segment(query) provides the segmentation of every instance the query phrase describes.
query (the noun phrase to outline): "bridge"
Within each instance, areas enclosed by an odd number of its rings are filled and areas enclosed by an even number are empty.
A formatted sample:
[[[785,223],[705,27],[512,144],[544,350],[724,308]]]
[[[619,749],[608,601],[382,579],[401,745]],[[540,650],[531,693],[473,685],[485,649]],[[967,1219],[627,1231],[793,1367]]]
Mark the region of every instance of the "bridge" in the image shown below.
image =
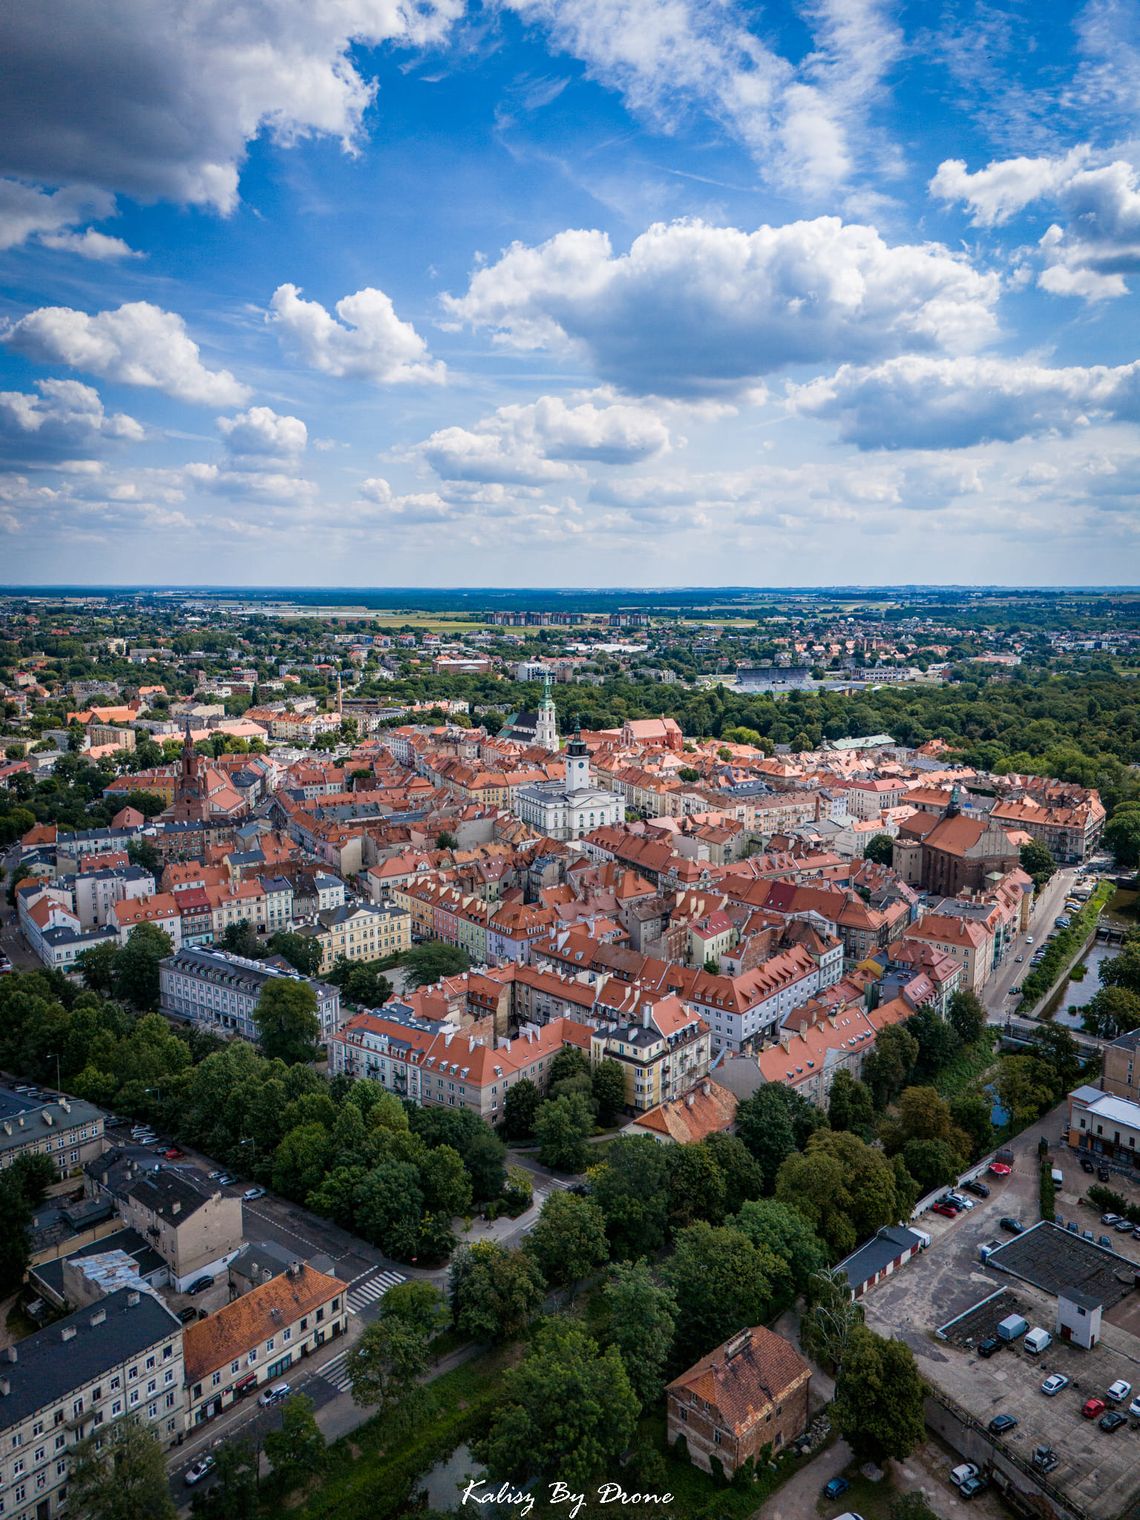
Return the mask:
[[[1124,926],[1102,922],[1098,923],[1095,933],[1096,940],[1103,943],[1114,944],[1122,944],[1128,931]]]
[[[1048,1027],[1051,1021],[1047,1021],[1010,1017],[996,1027],[1000,1030],[1002,1042],[1013,1046],[1026,1047],[1033,1043],[1033,1036],[1036,1031]],[[1077,1047],[1085,1055],[1098,1055],[1107,1042],[1099,1037],[1080,1030],[1068,1029]],[[1067,1024],[1059,1027],[1068,1028]]]

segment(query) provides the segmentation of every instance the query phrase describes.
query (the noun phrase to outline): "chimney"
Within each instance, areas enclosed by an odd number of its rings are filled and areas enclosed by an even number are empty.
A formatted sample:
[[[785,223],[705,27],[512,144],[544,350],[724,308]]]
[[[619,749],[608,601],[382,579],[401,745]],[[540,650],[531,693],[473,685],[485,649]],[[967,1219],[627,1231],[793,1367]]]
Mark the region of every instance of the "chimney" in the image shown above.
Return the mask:
[[[75,1325],[64,1325],[61,1330],[61,1341],[67,1342],[73,1339],[76,1335],[77,1331]]]
[[[648,1029],[651,1027],[651,1022],[653,1010],[653,1003],[646,1001],[642,1007],[642,1020],[643,1028]]]
[[[4,1377],[0,1379],[0,1397],[7,1397],[10,1392],[10,1382],[8,1378]]]
[[[11,1364],[16,1364],[18,1360],[18,1350],[17,1345],[13,1344],[6,1348],[6,1361]]]
[[[105,1322],[107,1317],[105,1308],[100,1308],[93,1313],[90,1317],[89,1323],[93,1328]]]
[[[127,1300],[128,1307],[133,1307],[138,1305],[140,1301],[140,1295],[138,1291],[132,1291],[128,1293]]]

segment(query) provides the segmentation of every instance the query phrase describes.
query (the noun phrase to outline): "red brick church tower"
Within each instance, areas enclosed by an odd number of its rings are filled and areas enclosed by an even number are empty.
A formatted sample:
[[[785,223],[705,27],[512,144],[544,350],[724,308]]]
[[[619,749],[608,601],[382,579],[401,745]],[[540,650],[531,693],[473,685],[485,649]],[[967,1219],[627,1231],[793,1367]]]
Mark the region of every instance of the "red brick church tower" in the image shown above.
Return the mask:
[[[180,771],[175,787],[170,816],[174,821],[205,821],[209,815],[205,780],[201,758],[194,748],[189,721],[186,722],[183,745],[180,761]]]

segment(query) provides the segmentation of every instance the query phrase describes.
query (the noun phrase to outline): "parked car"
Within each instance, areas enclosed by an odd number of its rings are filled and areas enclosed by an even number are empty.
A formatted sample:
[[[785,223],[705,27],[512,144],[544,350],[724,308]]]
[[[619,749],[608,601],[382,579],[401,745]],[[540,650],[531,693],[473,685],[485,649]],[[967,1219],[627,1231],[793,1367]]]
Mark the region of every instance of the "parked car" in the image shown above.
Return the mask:
[[[1055,1373],[1048,1376],[1041,1385],[1041,1392],[1047,1396],[1052,1397],[1068,1385],[1069,1379],[1066,1375]]]
[[[1098,1427],[1109,1434],[1128,1424],[1126,1416],[1118,1411],[1113,1410],[1106,1413],[1098,1420]]]
[[[1086,1157],[1082,1157],[1080,1161],[1081,1169],[1090,1174],[1095,1170],[1093,1163]]]
[[[263,1407],[269,1407],[285,1400],[292,1391],[290,1386],[286,1381],[274,1385],[259,1395],[258,1403]]]
[[[988,1479],[984,1476],[979,1474],[963,1483],[960,1487],[960,1496],[967,1501],[971,1499],[988,1487]]]
[[[1132,1384],[1122,1379],[1113,1382],[1106,1391],[1108,1399],[1117,1404],[1122,1403],[1128,1399],[1132,1392]]]
[[[223,1187],[234,1184],[235,1178],[230,1174],[224,1171],[219,1173],[216,1179],[219,1185]]]
[[[994,1161],[989,1164],[988,1170],[994,1177],[1006,1177],[1010,1175],[1012,1169],[1010,1165],[999,1161]]]
[[[1022,992],[1022,987],[1019,983],[1010,988],[1009,996],[1019,996]]]
[[[1019,1423],[1018,1418],[1006,1413],[1000,1413],[991,1419],[989,1423],[989,1429],[991,1433],[1001,1435],[1016,1427]]]
[[[166,1160],[176,1160],[183,1159],[185,1154],[181,1149],[176,1146],[171,1146],[164,1153]]]
[[[963,1463],[953,1468],[949,1474],[950,1482],[959,1488],[967,1481],[978,1476],[979,1468],[974,1463]]]
[[[968,1192],[979,1198],[989,1198],[991,1190],[987,1185],[976,1179],[972,1179],[962,1184],[963,1191]]]
[[[999,1224],[1002,1229],[1014,1235],[1019,1235],[1024,1232],[1025,1226],[1020,1220],[1010,1216],[1004,1216],[999,1220]]]
[[[1109,1226],[1115,1226],[1122,1217],[1113,1212],[1107,1212],[1101,1216],[1100,1221],[1102,1225]]]
[[[198,1318],[198,1310],[193,1306],[187,1306],[178,1312],[178,1319],[183,1323],[190,1323]]]
[[[1134,1227],[1131,1220],[1125,1218],[1121,1218],[1114,1227],[1116,1232],[1122,1234],[1131,1234]]]
[[[214,1468],[216,1464],[215,1456],[207,1454],[196,1461],[186,1472],[184,1476],[184,1482],[186,1486],[194,1486],[209,1474]]]
[[[823,1496],[828,1499],[835,1499],[847,1492],[850,1486],[848,1480],[841,1475],[828,1481],[823,1488]]]
[[[191,1283],[186,1290],[189,1295],[195,1295],[208,1289],[214,1285],[214,1277],[206,1273]]]
[[[1098,1238],[1098,1243],[1102,1248],[1112,1249],[1112,1243],[1111,1239],[1108,1235],[1102,1234]]]
[[[1085,1401],[1081,1411],[1082,1416],[1088,1419],[1096,1419],[1106,1411],[1106,1401],[1098,1397],[1091,1397]]]
[[[959,1211],[971,1211],[976,1205],[975,1201],[956,1191],[952,1191],[947,1194],[945,1200],[959,1209]]]
[[[242,1196],[244,1201],[255,1201],[265,1196],[265,1190],[257,1185],[246,1190]]]
[[[1140,1394],[1132,1399],[1127,1412],[1134,1417],[1140,1417]]]
[[[1097,1172],[1098,1180],[1102,1182],[1109,1182],[1111,1174],[1107,1165],[1102,1164],[1098,1167]]]
[[[959,1210],[947,1201],[943,1200],[932,1206],[932,1212],[941,1216],[953,1219],[958,1217]]]
[[[977,1349],[978,1355],[984,1359],[988,1359],[1001,1349],[1003,1342],[997,1336],[988,1336],[978,1343]]]

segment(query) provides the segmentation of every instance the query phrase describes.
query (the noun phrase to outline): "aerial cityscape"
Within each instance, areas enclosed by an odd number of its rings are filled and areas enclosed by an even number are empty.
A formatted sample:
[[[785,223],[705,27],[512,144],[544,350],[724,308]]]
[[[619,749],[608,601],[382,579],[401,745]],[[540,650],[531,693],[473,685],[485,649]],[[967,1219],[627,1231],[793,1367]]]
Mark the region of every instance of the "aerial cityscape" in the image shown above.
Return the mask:
[[[0,16],[0,1520],[1140,1520],[1140,320],[1140,10],[1128,0],[770,0],[41,0]]]

